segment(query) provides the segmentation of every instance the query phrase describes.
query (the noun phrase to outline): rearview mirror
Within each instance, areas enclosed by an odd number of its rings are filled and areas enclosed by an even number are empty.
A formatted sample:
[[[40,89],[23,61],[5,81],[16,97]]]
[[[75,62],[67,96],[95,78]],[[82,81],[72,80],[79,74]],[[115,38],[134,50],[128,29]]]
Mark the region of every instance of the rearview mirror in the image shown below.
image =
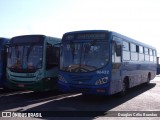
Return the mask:
[[[116,52],[116,56],[121,56],[122,54],[122,45],[120,43],[116,43],[116,48],[115,46]]]

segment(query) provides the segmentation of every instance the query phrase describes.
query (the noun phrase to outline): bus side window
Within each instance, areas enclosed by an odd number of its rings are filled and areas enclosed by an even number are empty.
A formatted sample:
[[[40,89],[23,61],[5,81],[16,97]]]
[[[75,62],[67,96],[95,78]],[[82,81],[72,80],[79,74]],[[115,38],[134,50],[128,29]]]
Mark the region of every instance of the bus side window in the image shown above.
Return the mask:
[[[46,69],[48,70],[58,66],[59,62],[59,47],[55,47],[50,44],[47,44],[46,57]]]
[[[149,49],[148,48],[144,48],[145,56],[145,61],[149,61]]]
[[[154,61],[153,50],[151,49],[149,49],[150,61],[151,62],[153,62]]]
[[[136,61],[138,61],[139,57],[138,59],[139,46],[135,44],[131,43],[130,44],[131,57],[131,60]]]
[[[156,55],[157,57],[156,53],[156,52],[157,51],[153,50],[154,62],[155,64],[157,61]]]
[[[130,43],[125,41],[123,41],[123,60],[128,61],[130,60]]]
[[[139,61],[144,61],[144,47],[143,46],[139,46]]]

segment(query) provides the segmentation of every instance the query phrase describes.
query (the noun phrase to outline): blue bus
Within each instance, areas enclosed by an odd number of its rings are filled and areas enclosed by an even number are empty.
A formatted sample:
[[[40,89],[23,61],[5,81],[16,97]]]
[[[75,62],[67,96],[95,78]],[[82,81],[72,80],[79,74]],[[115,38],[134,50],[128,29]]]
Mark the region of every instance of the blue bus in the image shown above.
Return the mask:
[[[60,47],[61,39],[47,36],[43,35],[21,35],[23,36],[18,36],[11,38],[10,43],[8,48],[7,65],[7,76],[8,84],[9,88],[16,89],[37,91],[47,91],[55,89],[57,89],[58,74],[59,56]]]
[[[0,87],[6,88],[6,67],[7,61],[6,63],[7,59],[5,58],[7,58],[6,45],[8,44],[9,40],[10,39],[4,38],[0,38]]]
[[[109,95],[117,93],[120,93],[120,95],[124,95],[126,93],[127,89],[138,85],[144,83],[149,83],[156,75],[156,70],[157,66],[156,59],[156,49],[153,47],[130,38],[115,32],[104,30],[88,30],[84,31],[78,31],[65,33],[63,36],[60,54],[60,66],[59,79],[58,84],[61,91],[80,92],[85,95],[91,94],[98,95]]]

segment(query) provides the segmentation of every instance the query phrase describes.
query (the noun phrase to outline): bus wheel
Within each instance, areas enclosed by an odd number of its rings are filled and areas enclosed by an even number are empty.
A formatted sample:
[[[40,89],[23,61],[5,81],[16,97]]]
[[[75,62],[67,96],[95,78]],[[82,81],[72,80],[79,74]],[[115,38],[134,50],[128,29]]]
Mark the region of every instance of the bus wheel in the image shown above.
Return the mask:
[[[127,92],[128,84],[127,80],[124,80],[122,85],[122,89],[119,95],[121,96],[125,96]]]
[[[148,85],[150,82],[151,78],[151,74],[149,73],[148,75],[146,84]]]

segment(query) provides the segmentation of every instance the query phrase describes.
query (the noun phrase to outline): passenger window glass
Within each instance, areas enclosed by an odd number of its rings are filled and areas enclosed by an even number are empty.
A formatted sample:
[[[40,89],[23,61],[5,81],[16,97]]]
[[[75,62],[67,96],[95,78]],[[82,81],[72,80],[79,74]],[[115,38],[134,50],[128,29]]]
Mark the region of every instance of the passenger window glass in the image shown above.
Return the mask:
[[[125,41],[123,41],[123,50],[128,51],[129,51],[129,43]]]
[[[136,45],[131,43],[131,50],[132,52],[136,52]]]
[[[153,56],[153,50],[150,49],[149,51],[151,56]]]
[[[144,53],[144,50],[142,46],[139,46],[139,53]]]
[[[144,50],[145,54],[149,54],[149,52],[148,48],[143,49],[145,50],[145,52]]]

